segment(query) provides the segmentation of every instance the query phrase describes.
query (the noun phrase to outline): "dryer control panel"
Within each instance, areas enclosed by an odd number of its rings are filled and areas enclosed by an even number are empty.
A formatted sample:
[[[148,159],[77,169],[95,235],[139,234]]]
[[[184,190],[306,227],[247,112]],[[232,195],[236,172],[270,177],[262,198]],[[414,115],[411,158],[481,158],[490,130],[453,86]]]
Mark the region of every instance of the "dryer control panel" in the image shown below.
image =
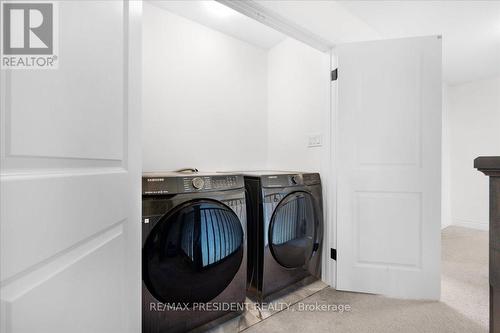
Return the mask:
[[[322,183],[321,182],[319,173],[299,173],[295,174],[285,174],[263,175],[261,176],[262,186],[265,187],[287,187],[307,185],[313,185]]]
[[[185,193],[228,190],[242,188],[244,187],[244,180],[242,175],[205,175],[195,174],[187,176],[183,175],[175,176],[163,176],[159,174],[149,174],[142,177],[142,195],[161,195]]]

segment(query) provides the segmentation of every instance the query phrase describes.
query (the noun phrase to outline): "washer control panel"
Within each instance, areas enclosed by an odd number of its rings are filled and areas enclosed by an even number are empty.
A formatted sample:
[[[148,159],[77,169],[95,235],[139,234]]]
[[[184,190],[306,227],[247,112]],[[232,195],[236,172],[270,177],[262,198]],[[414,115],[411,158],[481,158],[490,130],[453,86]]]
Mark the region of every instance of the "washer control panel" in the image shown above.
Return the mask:
[[[182,193],[187,193],[225,190],[243,188],[244,186],[244,180],[242,175],[198,175],[194,174],[189,176],[169,177],[153,176],[143,177],[142,186],[142,195],[164,195]]]
[[[238,175],[232,175],[228,176],[224,175],[225,176],[205,176],[183,177],[183,192],[205,191],[216,190],[225,190],[235,188],[239,188],[244,186],[243,177]]]
[[[167,177],[155,176],[149,177],[142,177],[142,195],[167,195],[176,192],[177,188],[177,184],[176,180]]]

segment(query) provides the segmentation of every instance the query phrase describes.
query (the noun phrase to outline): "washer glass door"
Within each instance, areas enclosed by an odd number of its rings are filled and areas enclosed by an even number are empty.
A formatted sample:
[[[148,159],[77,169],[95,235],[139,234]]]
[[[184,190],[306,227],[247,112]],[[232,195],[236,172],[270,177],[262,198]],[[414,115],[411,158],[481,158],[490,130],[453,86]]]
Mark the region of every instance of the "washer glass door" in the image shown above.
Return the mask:
[[[143,250],[143,280],[151,294],[159,301],[165,303],[185,303],[189,304],[210,301],[223,291],[229,284],[238,271],[243,257],[243,229],[237,216],[230,208],[219,202],[210,200],[196,200],[184,204],[175,208],[168,214],[159,220],[147,238]]]
[[[269,241],[271,252],[276,261],[281,265],[288,268],[297,268],[305,265],[311,257],[313,253],[315,244],[316,218],[314,208],[314,200],[311,194],[301,191],[288,194],[277,206],[271,218],[269,229]]]

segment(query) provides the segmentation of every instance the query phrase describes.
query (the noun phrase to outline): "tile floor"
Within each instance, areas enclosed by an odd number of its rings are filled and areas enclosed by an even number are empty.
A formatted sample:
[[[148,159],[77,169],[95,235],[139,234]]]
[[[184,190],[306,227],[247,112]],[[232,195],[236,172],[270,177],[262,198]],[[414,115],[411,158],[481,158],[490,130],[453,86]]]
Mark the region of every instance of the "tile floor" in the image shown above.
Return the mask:
[[[240,332],[246,330],[250,327],[259,323],[282,311],[286,311],[291,307],[303,300],[328,287],[323,281],[315,281],[311,283],[305,283],[301,286],[296,286],[295,290],[284,296],[276,299],[268,303],[263,304],[259,306],[249,298],[246,299],[247,309],[243,315],[208,331],[211,333],[231,333]]]

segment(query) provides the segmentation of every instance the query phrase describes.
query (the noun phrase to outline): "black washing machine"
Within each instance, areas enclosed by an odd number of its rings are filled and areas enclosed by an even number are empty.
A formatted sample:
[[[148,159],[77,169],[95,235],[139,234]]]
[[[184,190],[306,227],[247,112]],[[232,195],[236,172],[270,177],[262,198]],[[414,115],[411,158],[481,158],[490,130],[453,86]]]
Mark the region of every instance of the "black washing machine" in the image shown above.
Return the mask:
[[[195,329],[202,330],[241,314],[246,293],[246,211],[244,181],[243,176],[230,174],[221,175],[170,173],[145,173],[142,180],[143,193],[142,206],[142,332],[183,332]]]
[[[319,173],[282,172],[244,172],[247,193],[248,239],[248,293],[250,297],[260,302],[267,301],[281,295],[299,285],[301,280],[309,282],[319,278],[321,273],[321,252],[323,231],[322,187]]]

